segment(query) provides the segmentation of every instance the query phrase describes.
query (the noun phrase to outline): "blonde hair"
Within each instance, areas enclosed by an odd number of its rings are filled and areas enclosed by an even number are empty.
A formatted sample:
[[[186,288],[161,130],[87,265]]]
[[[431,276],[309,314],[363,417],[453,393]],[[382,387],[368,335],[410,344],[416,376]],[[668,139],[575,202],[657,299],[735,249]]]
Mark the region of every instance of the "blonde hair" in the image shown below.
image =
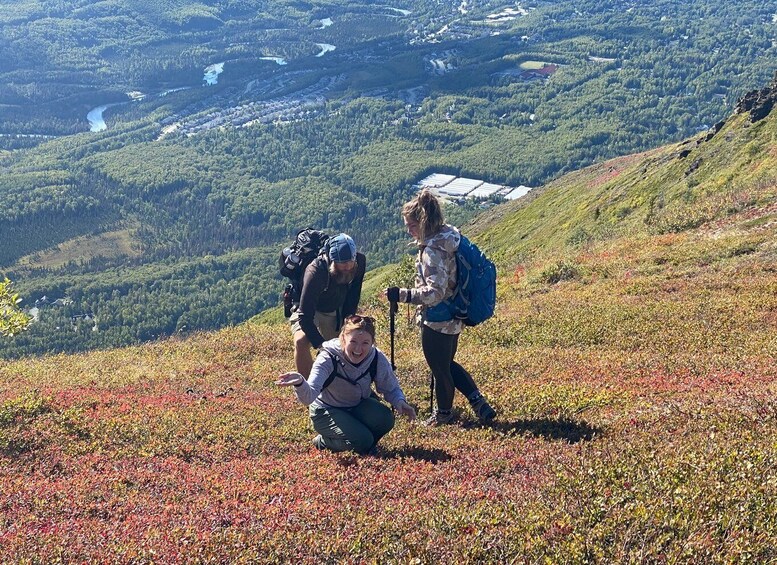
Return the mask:
[[[419,225],[419,231],[423,239],[425,239],[437,234],[442,228],[444,224],[444,218],[440,202],[436,195],[429,189],[423,189],[412,199],[403,206],[402,211],[403,218],[415,220]]]

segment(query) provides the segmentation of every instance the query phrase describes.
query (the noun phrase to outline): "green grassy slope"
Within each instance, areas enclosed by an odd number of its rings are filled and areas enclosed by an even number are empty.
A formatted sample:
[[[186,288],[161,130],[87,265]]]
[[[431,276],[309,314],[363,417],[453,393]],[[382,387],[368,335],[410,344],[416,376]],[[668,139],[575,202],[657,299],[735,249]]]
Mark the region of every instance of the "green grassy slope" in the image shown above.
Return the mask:
[[[734,115],[716,135],[597,165],[570,175],[466,228],[500,263],[499,305],[495,318],[463,335],[457,360],[469,368],[500,414],[495,426],[479,427],[461,398],[457,397],[458,425],[433,430],[400,421],[373,458],[321,453],[312,448],[305,409],[273,380],[293,363],[287,327],[277,320],[124,349],[0,363],[0,555],[3,561],[200,562],[625,563],[629,562],[764,563],[777,559],[772,536],[777,526],[777,220],[776,112],[753,125],[746,114]],[[409,397],[424,416],[428,411],[428,374],[408,311],[399,312],[396,342],[397,372]],[[379,346],[388,351],[386,308],[376,297],[384,284],[408,277],[406,265],[378,272],[366,285],[365,307],[379,318]]]
[[[685,231],[745,209],[768,204],[774,196],[777,132],[774,119],[770,118],[751,124],[747,112],[731,116],[723,128],[709,140],[706,132],[693,139],[645,153],[616,159],[567,175],[543,188],[528,205],[520,201],[501,213],[500,226],[492,228],[484,237],[484,242],[505,255],[525,254],[540,250],[558,250],[620,235],[647,235]]]

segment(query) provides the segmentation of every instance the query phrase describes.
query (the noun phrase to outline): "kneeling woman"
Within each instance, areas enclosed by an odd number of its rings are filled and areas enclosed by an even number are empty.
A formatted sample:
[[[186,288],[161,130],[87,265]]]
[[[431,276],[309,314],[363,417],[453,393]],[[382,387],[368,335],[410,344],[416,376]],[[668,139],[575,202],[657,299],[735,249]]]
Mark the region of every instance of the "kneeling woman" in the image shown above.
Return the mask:
[[[412,420],[416,417],[414,409],[408,404],[390,363],[384,354],[375,347],[375,326],[372,318],[355,315],[345,318],[339,337],[325,342],[315,361],[307,382],[299,373],[291,372],[281,375],[276,383],[281,386],[293,386],[298,400],[308,406],[313,427],[320,434],[312,441],[317,448],[362,453],[368,453],[394,425],[394,416],[389,408],[378,400],[372,391],[373,379],[377,390],[398,412]]]

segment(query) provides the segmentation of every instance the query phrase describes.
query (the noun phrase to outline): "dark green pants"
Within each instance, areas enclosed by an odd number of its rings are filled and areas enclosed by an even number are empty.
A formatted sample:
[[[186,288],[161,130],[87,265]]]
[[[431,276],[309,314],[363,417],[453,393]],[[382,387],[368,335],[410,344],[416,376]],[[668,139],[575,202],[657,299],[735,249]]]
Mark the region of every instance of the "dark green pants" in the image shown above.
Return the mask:
[[[393,428],[395,420],[392,410],[375,398],[371,397],[363,400],[358,406],[351,408],[310,408],[310,416],[314,428],[321,436],[325,447],[336,452],[353,450],[358,453],[365,453],[375,446],[379,440]]]

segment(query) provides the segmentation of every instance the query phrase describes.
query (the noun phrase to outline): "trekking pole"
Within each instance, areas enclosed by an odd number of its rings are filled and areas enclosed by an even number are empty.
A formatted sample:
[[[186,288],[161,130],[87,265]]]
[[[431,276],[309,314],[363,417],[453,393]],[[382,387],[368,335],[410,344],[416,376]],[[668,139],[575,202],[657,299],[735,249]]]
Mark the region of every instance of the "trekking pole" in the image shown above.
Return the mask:
[[[433,406],[434,406],[433,402],[434,392],[434,375],[435,374],[431,373],[430,380],[430,415],[434,413]]]
[[[396,370],[394,351],[395,349],[394,345],[395,343],[395,315],[398,309],[398,302],[390,302],[390,348],[391,364],[392,370]]]

